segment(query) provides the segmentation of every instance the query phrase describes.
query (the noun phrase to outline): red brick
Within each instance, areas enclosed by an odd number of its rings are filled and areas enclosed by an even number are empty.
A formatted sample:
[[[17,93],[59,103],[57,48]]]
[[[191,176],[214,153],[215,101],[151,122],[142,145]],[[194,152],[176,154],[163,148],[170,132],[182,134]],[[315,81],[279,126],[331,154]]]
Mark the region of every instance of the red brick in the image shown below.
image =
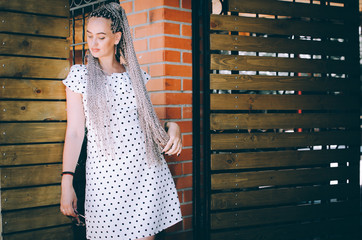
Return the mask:
[[[168,166],[171,172],[172,176],[175,176],[182,175],[182,168],[181,164],[169,164]]]
[[[192,169],[193,169],[192,165],[193,166],[192,162],[185,162],[187,163],[182,163],[182,174],[192,174]]]
[[[182,199],[183,191],[178,191],[177,193],[179,201],[182,202],[183,200]]]
[[[191,104],[192,100],[192,94],[190,93],[151,93],[150,95],[152,103],[155,105],[168,105]]]
[[[180,26],[179,24],[163,22],[157,22],[159,23],[154,23],[144,26],[136,27],[135,30],[135,38],[141,38],[149,36],[163,34],[167,34],[180,35]]]
[[[192,190],[184,190],[183,193],[183,202],[188,202],[192,201],[193,196],[192,195]]]
[[[182,134],[183,133],[192,133],[192,121],[181,121],[176,123],[180,126]]]
[[[185,23],[191,23],[192,21],[192,17],[191,12],[187,11],[178,10],[174,9],[163,8],[159,9],[151,10],[149,14],[150,14],[150,22],[158,21],[163,20],[167,20]]]
[[[182,110],[182,117],[185,118],[192,118],[192,107],[183,107]]]
[[[171,90],[176,90],[180,91],[181,89],[181,80],[179,79],[168,79],[162,78],[160,79],[151,79],[147,84],[147,90],[150,91],[154,91]]]
[[[148,49],[147,46],[147,39],[142,39],[140,40],[135,40],[134,43],[134,47],[136,52],[145,51]]]
[[[182,62],[185,63],[190,63],[191,65],[192,61],[192,53],[186,52],[185,51],[182,55]]]
[[[155,77],[162,76],[166,76],[185,77],[192,77],[192,66],[179,65],[167,64],[156,64],[158,65],[154,65],[150,66],[150,72],[151,76]]]
[[[188,176],[184,177],[180,177],[174,178],[176,186],[177,189],[190,188],[192,187],[192,176]]]
[[[182,25],[181,28],[181,32],[182,36],[186,36],[191,37],[192,35],[192,27],[189,25]]]
[[[127,15],[127,16],[129,23],[130,26],[133,26],[147,23],[147,12],[142,12],[140,13]]]
[[[183,146],[187,147],[185,146],[192,146],[192,135],[190,134],[186,134],[188,135],[184,135],[182,136],[182,140]]]
[[[154,108],[156,112],[156,113],[160,120],[161,119],[180,119],[181,117],[181,108],[179,107],[156,107]]]
[[[189,149],[182,149],[180,156],[172,155],[173,156],[168,156],[167,158],[167,162],[169,163],[173,162],[177,162],[189,160],[192,160],[192,149],[188,148]]]
[[[156,8],[154,7],[164,6],[179,7],[179,0],[135,0],[135,11],[140,11],[145,9]]]
[[[155,51],[149,51],[138,54],[137,53],[138,60],[140,64],[146,64],[163,62],[167,61],[168,62],[180,62],[181,56],[180,58],[181,54],[179,51],[165,50],[159,50]]]
[[[120,3],[120,4],[124,9],[127,14],[133,12],[133,9],[132,2],[127,2],[123,3]]]
[[[189,9],[193,8],[192,7],[192,2],[191,4],[192,0],[181,0],[182,2],[182,8]]]
[[[183,82],[183,90],[186,91],[191,91],[192,89],[192,80],[190,79],[184,79]]]
[[[186,217],[188,218],[184,218],[183,221],[183,226],[184,224],[183,228],[184,230],[191,229],[192,229],[192,217]]]
[[[192,215],[192,203],[188,203],[190,204],[185,204],[181,205],[181,208],[182,216],[187,216]]]
[[[176,37],[162,36],[158,36],[160,37],[155,37],[150,39],[150,47],[151,49],[164,48],[174,48],[178,49],[191,50],[191,43],[192,43],[191,39],[180,38]]]

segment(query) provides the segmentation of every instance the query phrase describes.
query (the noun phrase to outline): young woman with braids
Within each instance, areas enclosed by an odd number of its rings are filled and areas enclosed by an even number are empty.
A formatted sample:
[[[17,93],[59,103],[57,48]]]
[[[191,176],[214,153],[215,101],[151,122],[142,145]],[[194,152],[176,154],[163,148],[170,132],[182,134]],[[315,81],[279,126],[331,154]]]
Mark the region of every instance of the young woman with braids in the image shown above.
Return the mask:
[[[167,133],[156,116],[145,86],[150,77],[142,71],[137,60],[125,11],[116,2],[101,6],[90,14],[87,26],[87,38],[89,49],[86,65],[73,65],[68,76],[63,82],[66,86],[67,102],[67,117],[68,121],[63,156],[62,190],[60,210],[65,215],[77,218],[76,205],[77,200],[72,181],[86,128],[87,128],[87,150],[85,212],[87,239],[106,239],[129,240],[141,239],[152,240],[156,234],[182,220],[176,188],[162,153],[169,155],[180,154],[182,146],[179,126],[173,122],[166,122]]]

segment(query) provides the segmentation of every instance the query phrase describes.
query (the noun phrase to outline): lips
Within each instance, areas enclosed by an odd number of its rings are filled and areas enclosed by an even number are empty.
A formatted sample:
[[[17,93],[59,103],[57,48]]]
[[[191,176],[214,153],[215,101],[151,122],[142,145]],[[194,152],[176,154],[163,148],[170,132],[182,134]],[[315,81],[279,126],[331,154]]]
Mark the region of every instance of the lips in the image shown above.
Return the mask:
[[[101,50],[97,48],[92,48],[92,50],[91,48],[92,52],[97,52]]]

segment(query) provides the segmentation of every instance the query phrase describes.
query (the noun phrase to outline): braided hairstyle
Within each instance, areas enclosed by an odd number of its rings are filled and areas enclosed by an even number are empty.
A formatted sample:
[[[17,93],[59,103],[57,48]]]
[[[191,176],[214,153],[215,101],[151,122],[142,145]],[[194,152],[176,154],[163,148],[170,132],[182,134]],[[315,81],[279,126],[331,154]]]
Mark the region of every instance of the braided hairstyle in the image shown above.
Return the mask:
[[[118,3],[111,3],[102,5],[95,10],[89,15],[89,19],[94,18],[105,18],[111,20],[111,29],[113,33],[121,32],[123,36],[116,47],[116,59],[124,64],[129,75],[135,94],[140,125],[145,138],[147,160],[149,164],[161,163],[162,155],[162,149],[167,143],[169,139],[168,135],[161,125],[159,120],[154,110],[144,82],[144,77],[137,59],[129,26],[126,14],[123,8]],[[114,144],[117,139],[114,138],[110,128],[110,113],[111,115],[110,102],[112,99],[112,94],[106,83],[106,74],[102,69],[97,58],[93,57],[89,51],[87,57],[87,68],[88,72],[87,91],[87,102],[90,116],[89,123],[96,132],[96,136],[99,144],[103,150],[114,156]]]

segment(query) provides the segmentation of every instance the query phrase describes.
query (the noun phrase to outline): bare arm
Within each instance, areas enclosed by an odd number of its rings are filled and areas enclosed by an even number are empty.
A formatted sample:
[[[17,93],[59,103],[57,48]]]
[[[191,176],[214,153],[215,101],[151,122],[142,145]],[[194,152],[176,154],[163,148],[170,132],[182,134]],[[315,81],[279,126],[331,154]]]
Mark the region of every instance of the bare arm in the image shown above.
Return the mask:
[[[182,150],[182,144],[181,131],[179,125],[175,122],[166,122],[166,123],[162,121],[167,130],[167,132],[170,137],[170,139],[167,144],[162,151],[165,152],[166,155],[172,155],[177,154],[177,156],[180,155],[180,154]]]
[[[72,92],[69,88],[66,88],[67,102],[67,126],[64,146],[63,155],[63,172],[65,171],[74,172],[76,167],[84,137],[85,119],[83,107],[82,96],[81,94]],[[77,199],[72,185],[73,177],[67,174],[62,176],[62,180],[61,189],[62,187],[61,204],[60,208],[61,212],[65,215],[76,216],[74,210],[76,206]]]

